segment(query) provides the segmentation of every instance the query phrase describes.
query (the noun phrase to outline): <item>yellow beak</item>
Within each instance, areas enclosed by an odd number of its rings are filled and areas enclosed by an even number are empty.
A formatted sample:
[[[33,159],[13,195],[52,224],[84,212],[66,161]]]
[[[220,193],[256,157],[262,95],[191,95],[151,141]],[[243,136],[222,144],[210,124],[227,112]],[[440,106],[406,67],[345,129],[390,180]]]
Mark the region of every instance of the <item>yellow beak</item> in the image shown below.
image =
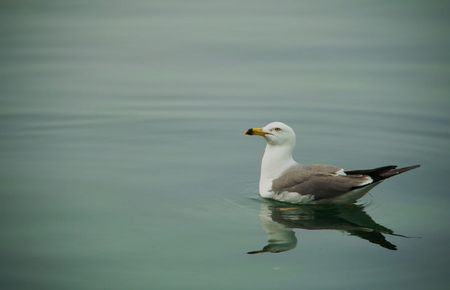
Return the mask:
[[[245,133],[245,135],[254,135],[265,136],[266,134],[263,130],[262,128],[252,128],[248,129]]]

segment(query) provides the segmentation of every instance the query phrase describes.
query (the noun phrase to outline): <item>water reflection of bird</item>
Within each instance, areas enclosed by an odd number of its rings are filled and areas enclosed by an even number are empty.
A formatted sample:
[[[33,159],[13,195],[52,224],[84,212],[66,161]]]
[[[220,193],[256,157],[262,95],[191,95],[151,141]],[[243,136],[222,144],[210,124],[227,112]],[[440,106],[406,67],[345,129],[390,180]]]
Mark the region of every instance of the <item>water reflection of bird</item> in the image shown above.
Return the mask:
[[[262,225],[268,236],[268,243],[263,249],[249,252],[247,254],[253,254],[269,252],[275,253],[287,251],[296,247],[297,241],[293,228],[309,230],[338,230],[347,233],[351,236],[356,236],[390,250],[397,250],[395,245],[386,240],[385,235],[390,235],[401,236],[396,234],[391,230],[375,222],[364,210],[364,206],[352,204],[348,205],[320,205],[296,206],[271,202],[265,202],[261,204],[260,217]]]

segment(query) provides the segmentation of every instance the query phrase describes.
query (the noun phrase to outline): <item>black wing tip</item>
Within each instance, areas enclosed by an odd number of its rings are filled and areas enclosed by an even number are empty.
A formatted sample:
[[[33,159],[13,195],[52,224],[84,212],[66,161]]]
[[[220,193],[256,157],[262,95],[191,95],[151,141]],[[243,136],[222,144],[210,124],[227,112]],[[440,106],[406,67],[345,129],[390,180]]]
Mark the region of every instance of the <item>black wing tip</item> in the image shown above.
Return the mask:
[[[408,170],[410,170],[421,167],[421,164],[417,164],[413,165],[410,166],[406,167],[405,168],[405,169],[408,168]]]
[[[421,166],[420,164],[417,164],[413,165],[400,168],[397,168],[399,167],[395,165],[391,165],[365,170],[359,170],[345,171],[347,175],[356,175],[360,174],[365,175],[369,175],[375,182],[378,181],[388,178],[392,176],[400,174],[413,169],[417,168]]]
[[[380,177],[386,178],[403,173],[419,167],[421,166],[418,164],[415,165],[413,165],[405,167],[393,169],[381,172],[379,174]]]
[[[385,167],[381,167],[384,168],[388,169],[405,170],[411,170],[416,168],[421,167],[421,164],[416,164],[412,165],[399,168],[397,167],[399,166],[393,165],[387,166]]]

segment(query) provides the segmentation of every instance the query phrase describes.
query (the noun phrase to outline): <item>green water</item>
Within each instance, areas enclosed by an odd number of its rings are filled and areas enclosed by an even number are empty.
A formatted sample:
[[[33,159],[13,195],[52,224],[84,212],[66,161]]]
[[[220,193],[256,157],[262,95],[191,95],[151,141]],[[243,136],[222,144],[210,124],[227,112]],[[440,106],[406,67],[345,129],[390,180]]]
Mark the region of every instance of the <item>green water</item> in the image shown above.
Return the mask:
[[[444,1],[55,1],[10,1],[0,1],[0,231],[0,283],[2,289],[399,289],[448,289],[450,260],[449,193],[450,103],[449,4]],[[299,208],[265,202],[258,198],[259,165],[264,146],[263,140],[243,136],[243,130],[277,120],[286,122],[297,131],[296,159],[303,163],[332,163],[352,170],[392,164],[407,165],[419,163],[422,167],[380,184],[355,207]],[[267,253],[246,254],[267,247]]]

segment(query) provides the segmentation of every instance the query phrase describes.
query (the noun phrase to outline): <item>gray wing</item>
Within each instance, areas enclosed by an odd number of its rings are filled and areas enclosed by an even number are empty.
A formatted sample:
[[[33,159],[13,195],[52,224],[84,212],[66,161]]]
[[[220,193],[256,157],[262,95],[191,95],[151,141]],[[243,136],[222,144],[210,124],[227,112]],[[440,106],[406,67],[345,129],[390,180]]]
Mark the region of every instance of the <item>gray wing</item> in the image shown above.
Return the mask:
[[[371,178],[365,175],[338,175],[338,172],[343,169],[333,166],[327,165],[317,165],[303,166],[297,165],[287,170],[278,178],[272,181],[272,189],[276,194],[286,191],[291,192],[295,192],[301,195],[312,195],[316,200],[323,199],[334,198],[346,193],[354,189],[368,184],[371,182]]]

